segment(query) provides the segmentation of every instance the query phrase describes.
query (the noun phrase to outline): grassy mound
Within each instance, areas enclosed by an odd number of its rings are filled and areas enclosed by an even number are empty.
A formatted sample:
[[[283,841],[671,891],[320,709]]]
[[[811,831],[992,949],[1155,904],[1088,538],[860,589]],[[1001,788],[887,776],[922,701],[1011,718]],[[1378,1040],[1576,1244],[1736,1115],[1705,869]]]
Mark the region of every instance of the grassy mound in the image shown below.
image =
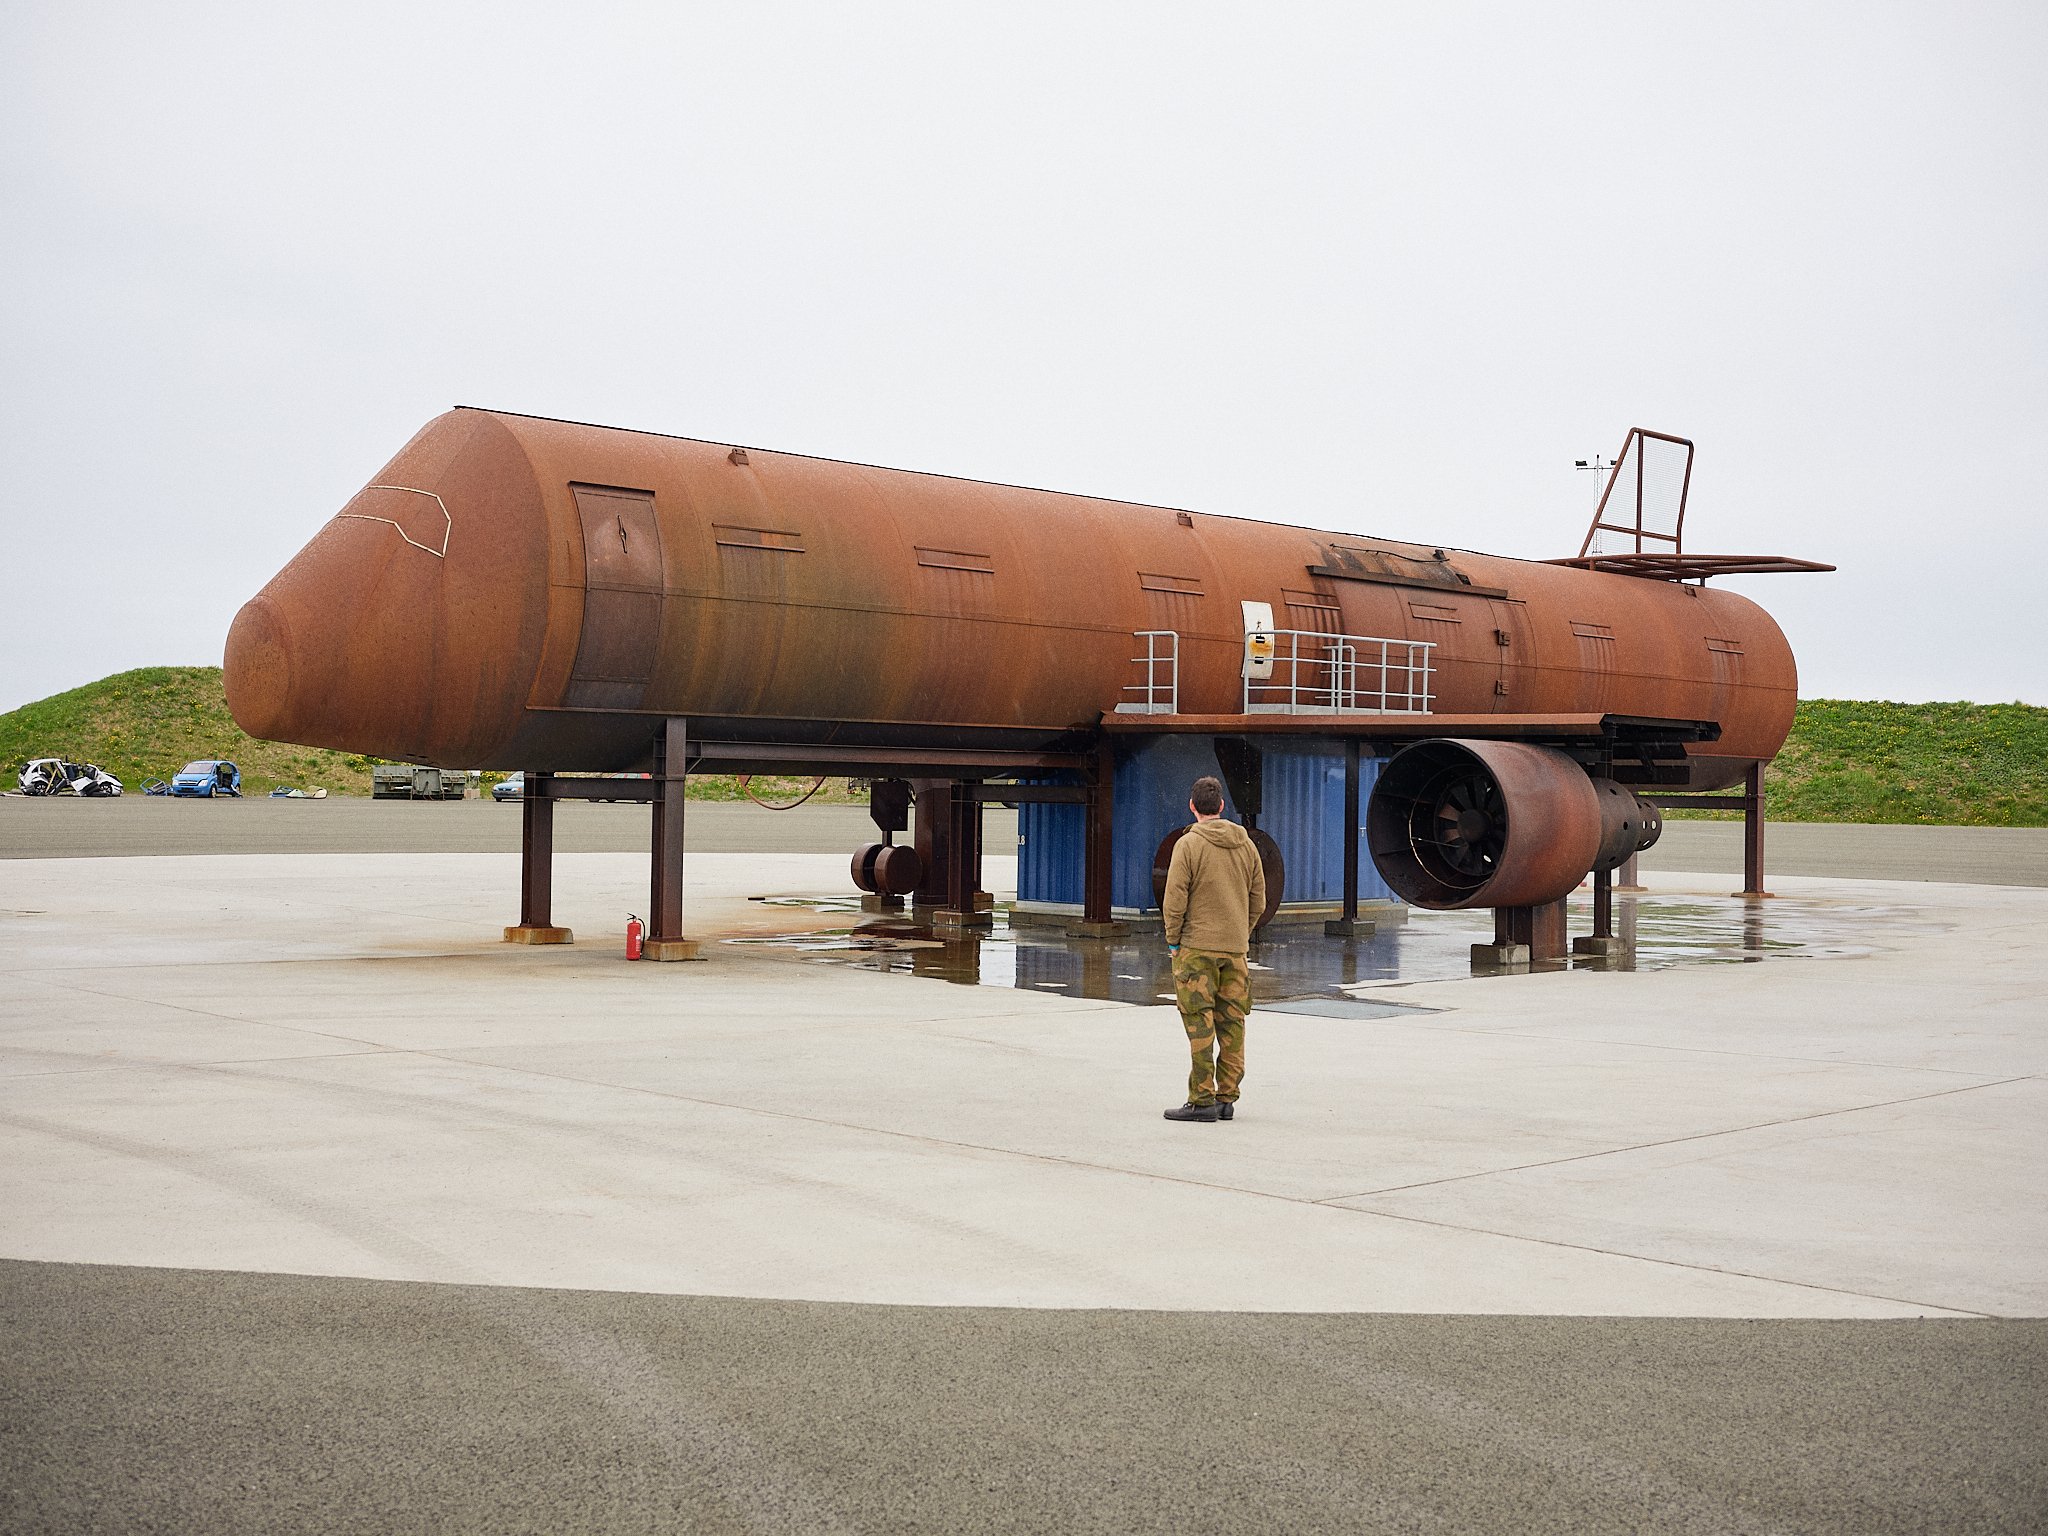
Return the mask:
[[[1767,818],[1786,821],[2048,826],[2048,708],[2020,704],[1900,703],[1809,699],[1799,703],[1794,727],[1780,756],[1765,771]]]
[[[374,757],[253,739],[238,727],[227,709],[219,667],[151,667],[120,673],[0,715],[0,788],[14,789],[16,773],[30,758],[56,756],[99,764],[119,778],[130,793],[139,793],[148,778],[167,780],[189,760],[226,757],[242,768],[244,794],[265,794],[277,785],[327,789],[333,794],[369,795]],[[746,794],[731,775],[692,778],[689,788],[692,799],[738,800]],[[750,787],[761,799],[791,800],[810,787],[811,779],[755,779]],[[813,802],[850,803],[844,780],[829,780]]]
[[[264,793],[279,784],[367,795],[372,760],[356,755],[254,740],[235,724],[226,706],[219,667],[151,667],[120,673],[0,715],[0,766],[8,790],[21,766],[32,757],[57,756],[97,763],[121,779],[128,792],[139,793],[146,778],[168,779],[188,761],[213,757],[232,759],[243,771],[245,793]]]

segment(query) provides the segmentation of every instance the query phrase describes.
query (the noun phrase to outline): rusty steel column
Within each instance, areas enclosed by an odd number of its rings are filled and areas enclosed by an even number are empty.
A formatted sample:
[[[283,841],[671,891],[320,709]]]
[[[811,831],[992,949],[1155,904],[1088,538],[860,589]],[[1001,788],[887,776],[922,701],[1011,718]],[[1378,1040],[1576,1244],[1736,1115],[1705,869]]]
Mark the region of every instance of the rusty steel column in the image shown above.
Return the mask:
[[[1744,847],[1744,886],[1739,895],[1748,898],[1762,898],[1771,895],[1764,888],[1764,800],[1762,783],[1763,765],[1754,762],[1747,770],[1744,783],[1743,805],[1745,838]]]
[[[914,846],[920,860],[922,877],[912,897],[916,907],[945,907],[950,905],[951,782],[943,780],[920,779],[911,781],[914,793]]]
[[[1493,943],[1472,945],[1471,956],[1475,969],[1509,970],[1564,960],[1569,951],[1564,898],[1539,905],[1494,908],[1495,932]]]
[[[1069,936],[1098,938],[1120,936],[1128,930],[1114,921],[1112,911],[1113,889],[1114,750],[1107,736],[1098,739],[1085,803],[1083,912],[1079,923],[1068,925]]]
[[[523,779],[520,922],[504,929],[505,942],[533,944],[567,944],[573,941],[571,930],[551,924],[553,798],[549,796],[550,776],[542,773],[527,773]]]
[[[1571,949],[1574,954],[1601,957],[1627,953],[1628,945],[1614,934],[1614,910],[1613,893],[1615,886],[1613,871],[1596,870],[1593,875],[1593,930],[1590,936],[1580,936],[1572,940]]]
[[[646,960],[679,961],[701,958],[698,944],[683,935],[683,904],[687,751],[687,720],[673,717],[665,721],[654,741],[649,931],[642,950]]]
[[[971,781],[954,781],[945,791],[944,904],[931,915],[934,929],[984,928],[993,924],[992,897],[981,889],[981,850],[982,804]]]
[[[1326,936],[1347,938],[1371,935],[1377,926],[1370,922],[1361,923],[1358,917],[1359,872],[1361,745],[1356,736],[1346,739],[1343,808],[1345,835],[1342,863],[1343,887],[1343,905],[1341,918],[1324,923]]]

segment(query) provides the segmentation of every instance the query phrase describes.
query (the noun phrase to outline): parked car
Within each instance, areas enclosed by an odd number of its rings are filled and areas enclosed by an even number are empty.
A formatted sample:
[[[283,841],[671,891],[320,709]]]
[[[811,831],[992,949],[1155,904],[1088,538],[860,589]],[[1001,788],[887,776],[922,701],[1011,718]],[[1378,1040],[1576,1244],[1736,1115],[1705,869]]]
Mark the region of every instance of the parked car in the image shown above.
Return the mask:
[[[464,770],[446,769],[422,765],[382,764],[372,768],[372,798],[443,799],[463,799],[470,782],[470,773]]]
[[[96,764],[73,762],[62,758],[52,757],[32,760],[19,771],[18,782],[21,793],[32,796],[43,796],[68,793],[89,797],[111,797],[123,794],[123,782]]]
[[[494,801],[503,801],[522,800],[524,795],[524,780],[523,771],[515,771],[502,780],[492,786],[491,795]]]
[[[208,759],[189,762],[170,781],[170,794],[180,797],[240,796],[241,774],[233,761]]]

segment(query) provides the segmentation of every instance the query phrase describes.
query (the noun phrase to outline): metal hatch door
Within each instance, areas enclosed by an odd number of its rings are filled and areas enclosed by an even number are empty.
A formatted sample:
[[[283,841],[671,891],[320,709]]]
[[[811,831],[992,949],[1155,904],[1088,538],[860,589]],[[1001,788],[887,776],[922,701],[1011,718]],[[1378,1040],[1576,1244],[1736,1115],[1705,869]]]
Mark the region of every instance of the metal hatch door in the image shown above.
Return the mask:
[[[586,590],[578,650],[564,702],[571,708],[639,709],[658,649],[663,605],[664,565],[652,491],[571,484],[584,533]]]

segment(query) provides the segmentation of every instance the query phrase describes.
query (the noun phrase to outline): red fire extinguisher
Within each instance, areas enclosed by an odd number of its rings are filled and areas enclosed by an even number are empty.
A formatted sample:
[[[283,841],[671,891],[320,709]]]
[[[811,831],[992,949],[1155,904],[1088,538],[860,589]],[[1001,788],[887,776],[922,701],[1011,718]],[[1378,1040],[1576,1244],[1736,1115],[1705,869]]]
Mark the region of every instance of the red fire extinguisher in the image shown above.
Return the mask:
[[[625,957],[630,961],[641,960],[643,953],[643,940],[645,929],[641,919],[634,915],[629,914],[625,932]]]

